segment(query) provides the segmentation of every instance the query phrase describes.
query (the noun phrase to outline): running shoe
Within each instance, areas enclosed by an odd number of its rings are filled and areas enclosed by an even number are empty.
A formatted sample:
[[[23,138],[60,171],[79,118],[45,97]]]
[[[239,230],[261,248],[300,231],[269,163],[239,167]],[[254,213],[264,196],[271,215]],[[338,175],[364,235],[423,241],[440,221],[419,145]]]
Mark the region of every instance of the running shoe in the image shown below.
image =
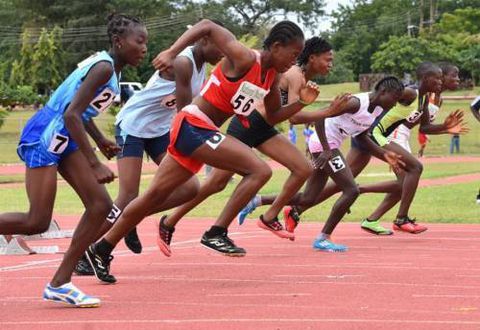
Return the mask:
[[[277,217],[272,221],[267,223],[263,220],[263,216],[260,216],[260,218],[257,222],[258,227],[271,232],[276,235],[282,238],[286,238],[294,240],[295,236],[294,233],[289,232],[285,230],[280,222],[279,222]]]
[[[423,232],[429,229],[425,226],[417,224],[415,219],[411,219],[407,216],[404,217],[399,219],[395,220],[393,224],[393,229],[398,231],[402,231],[414,234],[418,234]]]
[[[374,234],[377,235],[392,235],[394,232],[380,225],[380,223],[378,220],[374,221],[366,219],[364,219],[361,224],[361,229]]]
[[[169,228],[164,225],[164,222],[167,217],[166,215],[163,215],[160,220],[158,227],[157,245],[161,251],[165,256],[170,257],[171,255],[170,242],[171,244],[172,237],[175,230],[174,228],[172,229]]]
[[[51,301],[63,303],[77,307],[90,308],[99,307],[101,302],[100,299],[87,295],[80,290],[76,287],[70,282],[57,287],[53,287],[49,284],[47,284],[43,292],[43,299],[47,301]]]
[[[235,257],[242,257],[246,255],[246,251],[242,248],[235,245],[233,241],[227,236],[227,232],[209,238],[205,232],[201,239],[201,244],[205,247],[215,251],[226,256]]]
[[[99,254],[96,250],[95,244],[91,244],[85,252],[85,255],[92,268],[97,279],[104,283],[111,284],[115,283],[116,279],[113,275],[109,274],[110,268],[110,264],[113,259],[112,255],[105,257]]]
[[[260,197],[256,196],[254,198],[250,200],[244,208],[238,213],[237,218],[239,225],[242,225],[246,219],[246,217],[254,211],[259,205],[259,198]]]
[[[132,252],[136,254],[140,254],[142,251],[142,245],[140,241],[138,236],[136,227],[135,226],[124,238],[124,240],[126,245]]]
[[[94,271],[87,259],[85,255],[82,255],[74,269],[74,273],[77,275],[82,276],[95,276]]]
[[[294,207],[288,206],[286,207],[285,207],[283,211],[284,217],[285,228],[288,232],[293,233],[296,227],[297,227],[300,220],[300,217],[298,213]],[[294,238],[290,238],[290,240],[294,241],[296,239]]]
[[[326,252],[344,252],[348,251],[348,247],[344,245],[338,244],[336,244],[329,240],[325,238],[317,238],[313,243],[313,248],[316,250]]]
[[[479,192],[476,199],[476,203],[480,205],[480,190]]]

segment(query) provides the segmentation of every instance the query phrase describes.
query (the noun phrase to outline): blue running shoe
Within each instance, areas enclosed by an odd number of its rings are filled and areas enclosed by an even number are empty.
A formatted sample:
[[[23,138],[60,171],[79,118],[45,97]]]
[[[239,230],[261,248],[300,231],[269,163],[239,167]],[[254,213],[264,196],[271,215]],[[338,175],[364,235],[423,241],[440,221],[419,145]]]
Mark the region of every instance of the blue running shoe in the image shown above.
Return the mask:
[[[316,250],[328,252],[344,252],[348,251],[348,247],[344,245],[338,244],[336,244],[325,238],[317,238],[313,243],[313,248]]]
[[[47,301],[51,301],[63,303],[77,307],[89,308],[98,307],[100,306],[100,299],[86,295],[80,290],[76,287],[70,282],[58,287],[52,287],[49,283],[45,288],[43,294],[43,299]]]
[[[238,213],[237,218],[239,225],[242,225],[246,219],[246,217],[254,211],[260,204],[260,198],[259,196],[255,196],[252,200],[250,200],[244,208]]]

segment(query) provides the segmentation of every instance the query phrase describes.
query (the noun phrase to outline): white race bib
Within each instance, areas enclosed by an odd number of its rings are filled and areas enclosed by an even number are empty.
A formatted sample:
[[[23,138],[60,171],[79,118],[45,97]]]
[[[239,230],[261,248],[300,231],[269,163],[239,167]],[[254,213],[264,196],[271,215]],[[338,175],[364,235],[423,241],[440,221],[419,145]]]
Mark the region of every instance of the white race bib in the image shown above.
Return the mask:
[[[337,156],[333,158],[328,162],[333,172],[335,173],[345,168],[346,166],[341,157],[342,156]]]
[[[171,94],[164,97],[161,102],[161,106],[162,106],[169,109],[176,109],[176,96],[175,94]]]
[[[48,151],[55,154],[62,154],[66,148],[68,144],[69,140],[69,137],[56,133],[52,138]]]
[[[267,94],[269,92],[247,81],[242,82],[237,91],[230,101],[233,106],[234,112],[239,115],[246,116],[250,115],[255,108],[255,104],[262,101]]]
[[[407,122],[412,123],[416,123],[421,116],[422,114],[423,113],[417,110],[415,110],[411,112],[407,118],[406,117]]]
[[[226,136],[219,132],[217,132],[217,133],[207,140],[206,143],[209,146],[214,150],[216,150],[220,144],[224,141],[225,137]]]
[[[111,89],[107,88],[105,88],[100,94],[91,101],[90,106],[100,113],[103,113],[112,103],[116,95]]]

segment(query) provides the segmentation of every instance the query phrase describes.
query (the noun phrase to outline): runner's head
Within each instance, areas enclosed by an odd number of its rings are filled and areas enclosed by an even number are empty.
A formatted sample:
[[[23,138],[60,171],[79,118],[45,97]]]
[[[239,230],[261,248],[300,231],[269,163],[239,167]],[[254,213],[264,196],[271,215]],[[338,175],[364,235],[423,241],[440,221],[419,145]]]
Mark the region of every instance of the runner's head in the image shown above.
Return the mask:
[[[202,54],[204,61],[212,65],[216,65],[224,56],[224,55],[217,46],[213,43],[209,37],[204,37],[196,43],[196,47],[198,45]],[[214,19],[211,19],[212,22],[220,26],[224,27],[223,23]]]
[[[148,36],[147,31],[143,23],[137,18],[122,14],[111,14],[108,18],[107,32],[113,53],[117,56],[117,59],[125,64],[136,66],[142,61],[146,54]]]
[[[401,99],[404,89],[404,85],[399,79],[394,76],[386,76],[376,83],[374,87],[374,91],[377,96],[378,104],[380,106],[385,110],[388,110],[395,106],[397,102]]]
[[[322,75],[327,75],[330,71],[333,66],[333,54],[332,47],[329,42],[324,39],[320,37],[312,37],[305,42],[305,46],[302,52],[299,56],[297,60],[298,65],[304,68],[308,66],[311,70],[317,74]]]
[[[291,66],[295,64],[300,53],[301,53],[304,46],[304,35],[301,29],[294,23],[290,21],[281,21],[274,26],[270,31],[268,36],[264,41],[264,49],[269,52],[270,52],[272,60],[272,67],[277,71],[281,73],[286,72]]]
[[[443,77],[441,68],[437,65],[431,62],[424,62],[417,66],[416,72],[419,88],[425,90],[425,92],[441,93],[442,89],[442,77]]]
[[[459,75],[459,71],[458,67],[453,64],[446,62],[441,62],[437,64],[441,68],[443,76],[442,81],[442,90],[455,90],[458,88],[460,80]]]

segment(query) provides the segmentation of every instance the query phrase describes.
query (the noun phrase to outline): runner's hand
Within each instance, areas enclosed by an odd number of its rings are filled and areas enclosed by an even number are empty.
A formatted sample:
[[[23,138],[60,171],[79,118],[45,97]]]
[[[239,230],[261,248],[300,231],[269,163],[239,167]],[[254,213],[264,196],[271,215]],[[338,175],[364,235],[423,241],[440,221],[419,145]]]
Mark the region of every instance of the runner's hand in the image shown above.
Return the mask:
[[[344,93],[342,94],[337,96],[331,103],[329,107],[325,112],[326,112],[328,117],[333,117],[338,115],[341,114],[344,108],[351,98],[351,94],[349,93]]]
[[[97,144],[98,147],[104,156],[108,159],[110,159],[114,157],[121,149],[116,143],[107,139],[101,139]]]
[[[155,68],[161,72],[165,71],[173,67],[173,62],[175,58],[175,56],[167,48],[167,50],[160,52],[155,58],[152,62],[152,63]]]
[[[333,154],[332,150],[325,150],[321,152],[320,155],[312,160],[313,163],[313,167],[316,169],[323,169],[324,167],[331,158],[332,160]]]
[[[96,164],[92,166],[92,169],[97,180],[97,182],[101,184],[108,183],[112,182],[114,179],[114,173],[105,165],[100,162],[97,162]]]
[[[402,157],[396,153],[391,151],[386,151],[384,154],[385,159],[388,164],[389,164],[391,169],[396,173],[401,172],[406,165],[405,162],[401,160]]]
[[[318,85],[314,82],[310,81],[308,81],[306,85],[300,90],[299,94],[300,98],[300,102],[303,104],[308,105],[314,102],[317,98],[319,94],[319,89]]]

